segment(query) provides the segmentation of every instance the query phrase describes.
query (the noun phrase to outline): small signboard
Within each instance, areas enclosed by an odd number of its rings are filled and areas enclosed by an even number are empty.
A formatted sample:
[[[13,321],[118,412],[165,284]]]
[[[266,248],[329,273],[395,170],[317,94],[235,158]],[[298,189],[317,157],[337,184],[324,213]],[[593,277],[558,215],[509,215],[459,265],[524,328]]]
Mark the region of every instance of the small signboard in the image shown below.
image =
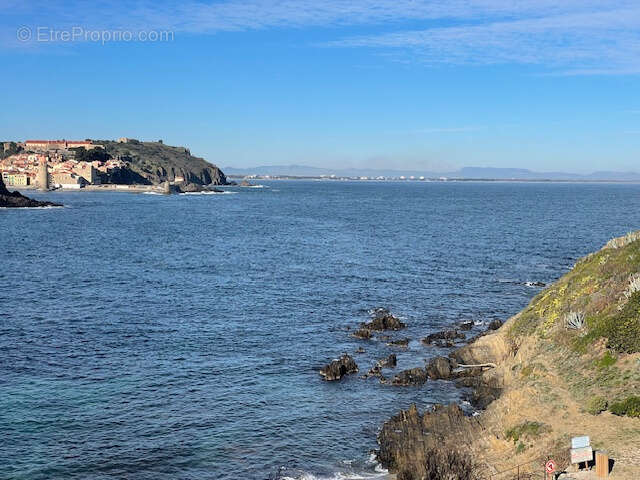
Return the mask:
[[[587,447],[577,448],[571,448],[571,463],[574,464],[585,462],[591,462],[593,459],[593,452],[592,447],[588,446]]]
[[[552,460],[548,460],[545,465],[545,471],[548,473],[554,473],[556,469],[556,465],[554,461]]]
[[[581,436],[579,437],[573,437],[571,441],[571,448],[574,449],[584,448],[590,446],[590,440],[589,436]]]

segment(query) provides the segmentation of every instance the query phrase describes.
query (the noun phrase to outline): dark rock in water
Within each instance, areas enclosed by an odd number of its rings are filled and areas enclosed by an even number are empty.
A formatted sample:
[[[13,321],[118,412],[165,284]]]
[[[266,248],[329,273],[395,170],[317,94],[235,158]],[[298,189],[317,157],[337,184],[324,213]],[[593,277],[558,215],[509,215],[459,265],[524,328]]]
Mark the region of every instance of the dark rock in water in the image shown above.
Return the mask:
[[[365,349],[363,347],[359,347],[355,350],[355,354],[356,353],[360,354],[365,353]]]
[[[389,419],[383,426],[378,436],[379,449],[377,456],[383,467],[399,474],[397,479],[416,480],[434,478],[427,470],[430,458],[439,453],[449,453],[464,449],[483,435],[483,427],[475,417],[466,417],[458,405],[453,404],[448,406],[436,405],[432,412],[419,413],[415,405]],[[471,477],[461,472],[455,475],[440,476],[440,478],[467,480]]]
[[[352,335],[353,337],[361,339],[367,339],[367,340],[372,338],[372,334],[370,330],[367,328],[359,328],[359,329],[355,331]]]
[[[49,207],[59,207],[63,205],[46,201],[39,201],[24,196],[17,191],[11,192],[7,190],[1,176],[0,179],[0,207],[7,208],[26,208]]]
[[[459,324],[459,326],[460,330],[467,331],[471,330],[473,328],[474,324],[474,322],[472,321],[467,321]]]
[[[447,379],[451,378],[452,374],[452,370],[451,363],[450,359],[446,357],[438,357],[431,359],[426,368],[427,374],[430,379]]]
[[[361,377],[365,379],[369,377],[376,376],[380,377],[382,374],[382,370],[379,364],[375,364],[365,375]]]
[[[395,354],[390,354],[387,358],[376,361],[378,362],[369,371],[363,378],[366,378],[372,376],[382,377],[382,368],[395,368],[397,364],[397,359]]]
[[[390,354],[387,358],[379,360],[378,365],[382,368],[395,368],[397,365],[397,358],[395,354]]]
[[[502,320],[496,319],[492,321],[491,321],[488,326],[488,330],[491,331],[499,329],[503,324]]]
[[[375,331],[394,330],[404,329],[406,325],[390,313],[389,310],[382,308],[376,308],[373,313],[371,322],[362,324],[362,327]]]
[[[403,348],[407,348],[410,340],[409,338],[404,338],[402,339],[394,340],[387,343],[387,346],[398,347]]]
[[[201,192],[207,190],[203,186],[198,184],[192,183],[181,184],[180,188],[182,192],[187,193]]]
[[[403,386],[420,385],[424,384],[427,380],[427,373],[425,369],[418,367],[411,369],[402,371],[393,378],[392,384],[398,386]]]
[[[464,340],[467,336],[457,330],[445,330],[443,331],[434,333],[427,336],[422,339],[421,342],[426,345],[432,345],[441,346],[443,345],[448,346],[450,342],[452,345],[455,340]]]
[[[320,374],[328,381],[340,380],[344,376],[348,374],[357,373],[358,371],[358,366],[352,357],[348,354],[344,354],[338,359],[334,360],[320,370]]]

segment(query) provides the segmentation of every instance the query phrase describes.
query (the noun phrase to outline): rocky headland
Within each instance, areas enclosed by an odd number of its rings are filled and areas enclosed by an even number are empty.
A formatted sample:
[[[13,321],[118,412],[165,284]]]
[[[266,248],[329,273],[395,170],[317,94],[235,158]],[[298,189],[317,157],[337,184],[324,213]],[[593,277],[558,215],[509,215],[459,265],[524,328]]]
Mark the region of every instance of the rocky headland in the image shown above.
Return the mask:
[[[560,472],[576,470],[569,462],[570,437],[588,435],[594,450],[605,450],[613,461],[611,480],[637,480],[640,476],[640,231],[609,242],[603,249],[580,260],[571,271],[537,295],[526,308],[504,323],[493,322],[486,333],[451,351],[449,356],[433,358],[424,369],[413,369],[397,375],[392,382],[403,385],[418,385],[430,379],[451,380],[470,390],[469,399],[478,411],[468,416],[458,405],[438,406],[422,413],[414,406],[395,415],[382,426],[378,436],[380,462],[401,480],[476,480],[503,472],[499,478],[514,478],[519,464],[519,475],[542,475],[545,459],[554,458]],[[439,342],[446,346],[461,341],[460,327],[428,338],[426,346]]]

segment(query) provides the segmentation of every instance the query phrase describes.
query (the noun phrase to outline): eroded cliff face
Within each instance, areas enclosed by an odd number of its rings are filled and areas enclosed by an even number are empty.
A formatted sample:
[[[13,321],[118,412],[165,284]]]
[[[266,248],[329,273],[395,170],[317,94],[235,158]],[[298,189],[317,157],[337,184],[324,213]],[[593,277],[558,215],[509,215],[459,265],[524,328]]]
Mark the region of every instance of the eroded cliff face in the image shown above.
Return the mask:
[[[606,247],[578,261],[573,269],[534,298],[527,308],[510,319],[500,328],[451,353],[450,357],[460,364],[495,364],[478,375],[456,380],[474,390],[474,397],[482,411],[478,416],[467,417],[455,406],[443,407],[421,414],[413,407],[398,414],[385,423],[379,435],[379,459],[402,480],[445,478],[426,474],[428,456],[438,452],[454,452],[462,449],[472,455],[474,463],[485,476],[520,465],[520,473],[541,473],[545,459],[554,458],[560,471],[569,468],[569,441],[572,436],[589,435],[594,449],[606,450],[615,463],[611,479],[636,480],[640,477],[640,418],[633,418],[636,412],[621,414],[618,408],[606,408],[640,394],[640,242],[639,232],[609,242]]]
[[[430,468],[430,457],[439,457],[441,462],[448,463],[450,469],[439,478],[464,478],[464,480],[474,480],[487,466],[482,464],[487,461],[478,452],[491,449],[492,439],[495,435],[492,423],[486,424],[487,416],[467,416],[456,403],[448,406],[436,405],[432,411],[426,411],[421,414],[414,405],[407,410],[401,412],[385,422],[378,436],[379,447],[378,460],[387,468],[398,475],[398,480],[419,480],[435,478],[434,473]],[[504,361],[513,352],[504,337],[503,330],[477,338],[474,342],[450,353],[451,362],[466,365],[489,364],[497,364]],[[495,371],[483,373],[482,369],[477,368],[459,374],[457,381],[460,387],[472,387],[471,399],[477,406],[484,408],[498,397],[502,391],[503,381],[501,375],[497,375]],[[473,470],[462,473],[455,470],[466,461],[473,463]]]

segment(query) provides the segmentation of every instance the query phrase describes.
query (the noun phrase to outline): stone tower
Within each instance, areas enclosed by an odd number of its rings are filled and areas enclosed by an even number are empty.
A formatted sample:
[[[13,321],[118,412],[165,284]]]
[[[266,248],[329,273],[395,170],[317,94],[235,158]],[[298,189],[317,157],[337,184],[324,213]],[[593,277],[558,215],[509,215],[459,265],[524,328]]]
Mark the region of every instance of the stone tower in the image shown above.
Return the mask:
[[[48,160],[45,156],[40,162],[36,180],[37,185],[40,190],[49,190],[48,165]]]

